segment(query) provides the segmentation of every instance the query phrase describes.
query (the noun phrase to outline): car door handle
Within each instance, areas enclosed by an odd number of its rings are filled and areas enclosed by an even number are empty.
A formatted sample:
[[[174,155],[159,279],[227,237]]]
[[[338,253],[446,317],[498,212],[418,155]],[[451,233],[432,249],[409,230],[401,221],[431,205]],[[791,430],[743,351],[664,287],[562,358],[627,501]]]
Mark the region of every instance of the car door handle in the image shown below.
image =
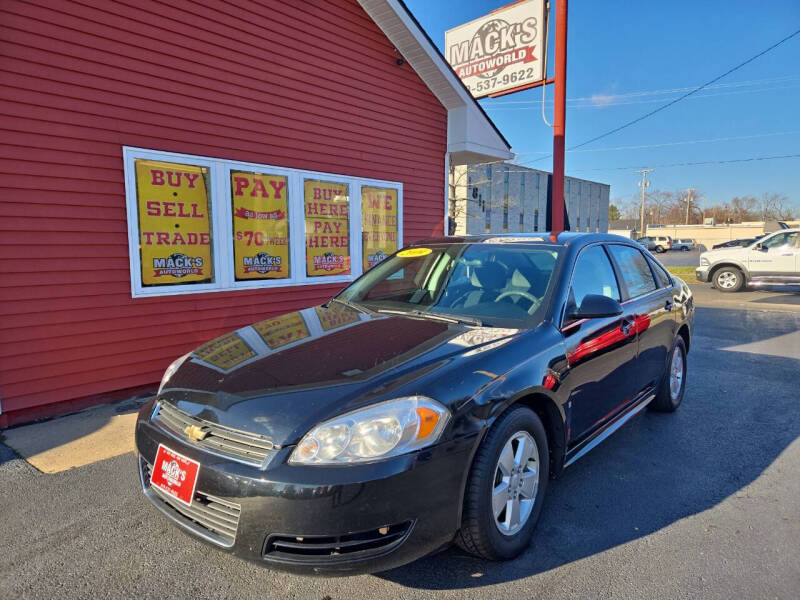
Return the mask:
[[[671,300],[667,300],[665,303],[664,308],[666,311],[671,312],[674,306],[674,302]]]
[[[793,256],[794,253],[792,252],[783,252],[779,255],[784,256]]]
[[[625,336],[629,335],[634,325],[634,320],[627,318],[623,320],[620,326],[620,330]]]

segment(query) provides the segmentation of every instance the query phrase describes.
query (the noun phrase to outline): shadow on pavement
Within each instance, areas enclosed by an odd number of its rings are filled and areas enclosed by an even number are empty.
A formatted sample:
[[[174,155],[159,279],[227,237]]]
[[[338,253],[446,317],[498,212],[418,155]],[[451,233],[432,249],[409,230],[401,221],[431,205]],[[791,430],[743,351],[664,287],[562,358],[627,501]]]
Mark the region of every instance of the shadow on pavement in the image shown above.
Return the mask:
[[[752,300],[753,303],[770,304],[787,304],[800,306],[800,290],[796,291],[787,289],[787,290],[764,289],[761,291],[778,292],[783,292],[772,296]]]
[[[734,342],[767,340],[797,328],[798,316],[736,311],[742,318],[732,317],[731,310],[698,307],[695,334],[689,356],[688,385],[683,405],[675,414],[644,413],[567,470],[558,481],[550,481],[543,514],[529,549],[519,559],[501,564],[473,558],[454,547],[439,554],[377,576],[411,588],[436,589],[466,589],[507,582],[541,573],[652,534],[679,520],[711,508],[756,480],[800,434],[800,414],[797,410],[797,385],[800,360],[749,353],[720,351]]]
[[[133,444],[133,419],[149,396],[139,396],[112,404],[103,404],[72,413],[37,422],[13,426],[0,432],[0,441],[8,448],[8,452],[0,452],[0,465],[19,456],[42,472],[53,473],[94,462],[132,450]]]

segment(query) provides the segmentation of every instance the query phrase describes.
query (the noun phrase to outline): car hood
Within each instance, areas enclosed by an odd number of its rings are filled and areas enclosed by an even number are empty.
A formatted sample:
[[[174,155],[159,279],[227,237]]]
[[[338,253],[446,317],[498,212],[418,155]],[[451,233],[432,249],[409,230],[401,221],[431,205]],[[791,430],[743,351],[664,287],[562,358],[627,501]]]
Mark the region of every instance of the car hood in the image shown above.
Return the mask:
[[[709,250],[701,254],[701,257],[706,257],[712,262],[722,258],[735,257],[745,255],[749,248],[741,247],[730,247],[728,248],[721,248]]]
[[[293,312],[247,326],[211,341],[193,351],[164,385],[158,400],[173,404],[185,412],[206,421],[267,436],[277,445],[292,444],[319,422],[367,404],[406,395],[425,394],[425,379],[438,376],[460,358],[504,344],[518,334],[520,330],[469,326],[432,320],[383,315],[367,315],[337,303]]]

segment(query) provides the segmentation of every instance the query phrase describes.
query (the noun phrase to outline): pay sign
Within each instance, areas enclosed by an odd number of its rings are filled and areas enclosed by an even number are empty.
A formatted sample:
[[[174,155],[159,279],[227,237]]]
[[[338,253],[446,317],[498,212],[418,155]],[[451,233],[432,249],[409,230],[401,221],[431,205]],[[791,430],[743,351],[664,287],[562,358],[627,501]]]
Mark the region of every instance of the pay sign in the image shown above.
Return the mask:
[[[544,0],[526,0],[495,11],[484,17],[445,32],[445,57],[475,98],[526,88],[544,79],[542,55],[545,27]]]

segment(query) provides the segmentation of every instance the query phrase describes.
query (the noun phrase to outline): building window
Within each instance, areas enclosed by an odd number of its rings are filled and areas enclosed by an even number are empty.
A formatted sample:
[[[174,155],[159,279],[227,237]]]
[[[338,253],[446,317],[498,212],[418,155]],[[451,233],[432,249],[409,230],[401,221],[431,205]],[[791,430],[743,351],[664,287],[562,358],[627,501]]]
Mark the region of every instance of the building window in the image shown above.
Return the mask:
[[[132,296],[139,297],[338,282],[346,283],[398,249],[402,235],[402,187],[399,183],[203,157],[124,147],[123,152],[125,172]]]
[[[519,208],[520,211],[519,216],[519,232],[524,232],[524,208],[526,200],[526,173],[523,172],[521,175],[520,189]]]
[[[503,232],[507,233],[509,229],[509,221],[508,217],[509,209],[509,168],[505,166],[504,173],[504,195],[503,218]]]
[[[535,232],[539,230],[539,212],[538,208],[534,210],[534,222],[533,231]]]
[[[289,234],[289,218],[287,176],[231,170],[230,174],[232,205],[234,264],[234,274],[237,281],[257,279],[290,279]]]
[[[491,165],[486,167],[487,189],[487,200],[484,205],[485,209],[485,232],[488,233],[491,231],[491,218],[492,196],[492,170]]]
[[[215,281],[212,240],[211,200],[209,191],[212,184],[209,167],[203,165],[145,159],[133,160],[135,175],[135,188],[138,201],[135,206],[137,233],[135,237],[137,253],[140,259],[137,271],[141,287],[151,289],[173,285],[176,280],[186,287],[214,285]]]
[[[310,277],[325,277],[334,275],[351,274],[351,259],[349,233],[350,211],[349,186],[344,183],[315,180],[304,180],[305,231],[306,249],[306,274]]]
[[[398,249],[398,190],[391,188],[366,187],[362,188],[362,266],[365,271],[380,262]]]

